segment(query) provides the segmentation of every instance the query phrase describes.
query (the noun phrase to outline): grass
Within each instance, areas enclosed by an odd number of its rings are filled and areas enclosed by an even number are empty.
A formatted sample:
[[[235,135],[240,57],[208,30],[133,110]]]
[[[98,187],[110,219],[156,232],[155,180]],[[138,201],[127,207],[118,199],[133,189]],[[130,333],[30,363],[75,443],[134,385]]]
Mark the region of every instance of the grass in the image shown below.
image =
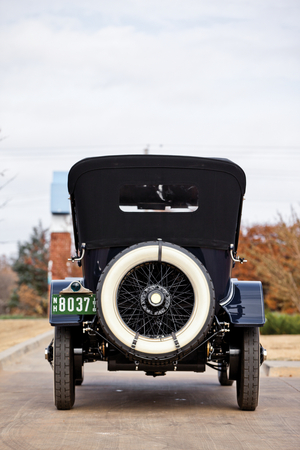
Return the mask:
[[[300,315],[298,314],[291,315],[287,314],[283,314],[276,312],[266,312],[266,322],[264,326],[260,329],[261,335],[269,335],[292,334],[300,334]]]

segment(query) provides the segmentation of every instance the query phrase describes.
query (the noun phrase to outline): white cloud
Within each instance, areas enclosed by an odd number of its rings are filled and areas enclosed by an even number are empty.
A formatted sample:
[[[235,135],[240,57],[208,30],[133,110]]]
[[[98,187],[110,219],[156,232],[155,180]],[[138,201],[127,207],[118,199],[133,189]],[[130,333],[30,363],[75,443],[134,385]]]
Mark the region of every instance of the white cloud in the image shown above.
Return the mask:
[[[48,20],[30,18],[2,28],[1,41],[5,43],[2,52],[2,62],[7,74],[2,77],[4,109],[8,115],[18,111],[16,118],[22,114],[25,127],[31,130],[33,122],[39,123],[38,128],[43,130],[42,141],[49,120],[49,130],[58,129],[57,139],[78,139],[78,135],[70,130],[80,121],[82,130],[86,126],[84,120],[93,123],[96,115],[101,121],[108,117],[119,117],[119,112],[130,111],[128,116],[135,120],[143,115],[145,124],[155,115],[168,117],[172,120],[178,120],[173,108],[181,109],[183,116],[193,123],[195,112],[202,118],[218,119],[220,114],[240,117],[246,109],[253,117],[255,106],[268,108],[272,94],[271,85],[275,91],[282,79],[298,79],[299,63],[292,49],[285,55],[282,34],[272,33],[272,38],[267,39],[270,29],[254,29],[251,21],[237,20],[233,23],[212,22],[210,27],[201,25],[163,30],[156,34],[138,30],[132,25],[106,26],[97,30],[87,31],[76,22],[57,28]],[[284,92],[291,107],[295,109],[294,92]],[[54,144],[52,131],[45,136]],[[61,130],[59,124],[63,121],[67,125]],[[220,140],[228,139],[226,135],[220,134]],[[249,129],[246,122],[243,133]],[[250,120],[247,113],[244,119]],[[265,122],[269,120],[265,114]]]
[[[289,204],[297,202],[296,194],[291,195],[291,183],[284,183],[280,192],[275,180],[270,179],[266,191],[270,197],[261,195],[268,170],[284,177],[299,161],[300,132],[299,119],[299,38],[300,8],[297,0],[234,1],[160,0],[65,0],[39,1],[3,0],[0,5],[1,74],[0,79],[0,127],[7,138],[0,145],[0,156],[3,148],[12,149],[16,147],[24,150],[20,165],[21,176],[16,179],[13,199],[21,192],[24,198],[32,199],[32,204],[23,202],[29,208],[28,223],[36,224],[37,218],[45,216],[48,206],[40,198],[48,198],[52,170],[66,170],[79,158],[95,152],[139,152],[148,143],[152,144],[150,150],[155,152],[203,154],[232,157],[250,172],[249,203],[260,211],[259,217],[275,217],[274,204],[279,200],[282,208],[289,208]],[[21,153],[10,151],[0,162],[13,171]],[[260,146],[282,147],[281,159],[268,158]],[[284,157],[285,146],[297,146],[296,152]],[[8,207],[12,216],[17,215],[18,205]],[[261,208],[254,200],[263,199]],[[292,183],[298,186],[292,173]],[[41,150],[34,153],[32,147]],[[266,208],[268,198],[271,206]],[[36,189],[41,196],[34,195]]]

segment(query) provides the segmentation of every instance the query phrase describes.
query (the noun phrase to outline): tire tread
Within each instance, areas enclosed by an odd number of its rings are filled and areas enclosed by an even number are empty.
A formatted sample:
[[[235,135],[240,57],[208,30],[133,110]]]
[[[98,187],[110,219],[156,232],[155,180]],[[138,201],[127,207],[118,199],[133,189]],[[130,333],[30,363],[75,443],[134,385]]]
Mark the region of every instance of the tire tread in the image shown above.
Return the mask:
[[[259,332],[257,327],[243,328],[243,339],[241,355],[240,373],[237,382],[237,399],[239,407],[243,410],[254,411],[258,405],[259,387],[260,354],[259,351]]]
[[[56,407],[60,410],[67,410],[72,408],[75,399],[75,395],[73,373],[73,352],[71,332],[70,327],[55,327],[54,354],[54,394]]]

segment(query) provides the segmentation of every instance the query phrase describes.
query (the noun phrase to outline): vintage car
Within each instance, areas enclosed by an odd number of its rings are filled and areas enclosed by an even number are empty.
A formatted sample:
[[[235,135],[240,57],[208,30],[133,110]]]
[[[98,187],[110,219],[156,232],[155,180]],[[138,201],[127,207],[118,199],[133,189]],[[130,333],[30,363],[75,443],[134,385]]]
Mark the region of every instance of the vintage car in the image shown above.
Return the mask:
[[[54,398],[57,409],[71,409],[75,399],[75,385],[82,384],[84,363],[106,360],[108,371],[143,371],[147,375],[155,377],[170,371],[204,372],[207,365],[217,370],[220,385],[229,386],[236,380],[238,406],[243,410],[255,410],[258,403],[260,364],[264,361],[265,351],[259,344],[259,329],[265,322],[262,286],[259,281],[241,281],[231,277],[233,265],[245,262],[237,253],[242,206],[246,183],[244,171],[228,159],[176,156],[136,155],[87,158],[76,163],[70,170],[68,180],[77,255],[71,259],[82,267],[82,279],[53,280],[50,295],[50,324],[55,327],[54,341],[46,348],[46,357],[54,368]]]

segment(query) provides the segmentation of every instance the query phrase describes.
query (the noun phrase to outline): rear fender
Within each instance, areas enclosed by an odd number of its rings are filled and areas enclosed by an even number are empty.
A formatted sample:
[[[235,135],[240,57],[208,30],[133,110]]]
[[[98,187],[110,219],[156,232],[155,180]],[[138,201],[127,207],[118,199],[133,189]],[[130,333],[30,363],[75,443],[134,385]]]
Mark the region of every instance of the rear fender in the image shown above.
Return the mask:
[[[259,327],[263,326],[265,322],[264,303],[262,285],[260,281],[240,281],[236,279],[231,279],[229,291],[227,297],[219,302],[228,315],[231,323],[232,324],[237,327],[250,327],[252,326]]]

